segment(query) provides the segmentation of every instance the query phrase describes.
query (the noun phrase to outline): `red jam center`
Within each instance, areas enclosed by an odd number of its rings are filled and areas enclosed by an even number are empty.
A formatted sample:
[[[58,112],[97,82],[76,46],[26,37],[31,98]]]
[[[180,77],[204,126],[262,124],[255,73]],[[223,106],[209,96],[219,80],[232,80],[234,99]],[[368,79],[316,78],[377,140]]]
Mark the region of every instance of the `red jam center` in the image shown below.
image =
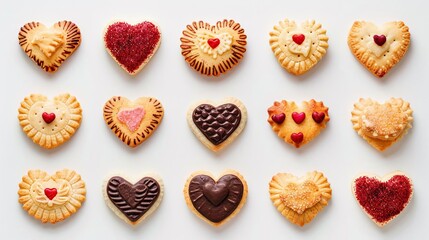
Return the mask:
[[[157,27],[152,22],[143,22],[133,26],[124,22],[116,22],[108,27],[104,38],[106,46],[118,62],[122,65],[131,73],[139,69],[140,66],[152,55],[160,40],[161,35]]]
[[[48,124],[54,121],[56,117],[57,116],[53,113],[50,113],[44,112],[42,115],[43,120]]]
[[[326,115],[322,112],[316,112],[316,111],[312,113],[312,117],[313,119],[316,123],[320,123],[324,120],[325,116]]]
[[[57,194],[57,189],[55,188],[45,188],[44,191],[45,195],[47,196],[49,200],[52,200]]]
[[[292,133],[291,136],[291,140],[295,142],[297,144],[301,143],[303,140],[304,136],[302,132],[298,132],[300,133]]]
[[[293,120],[298,124],[302,123],[305,119],[306,116],[304,112],[299,113],[297,112],[293,112],[292,115]]]
[[[212,48],[214,49],[215,48],[220,44],[220,40],[217,38],[211,38],[207,40],[208,45]]]
[[[283,123],[285,119],[286,115],[283,113],[278,114],[272,115],[271,119],[276,123],[279,124]]]
[[[386,182],[381,182],[377,179],[364,176],[360,177],[355,180],[355,194],[358,201],[368,214],[372,216],[376,221],[381,223],[387,221],[388,221],[400,213],[406,206],[412,194],[412,186],[410,181],[406,176],[400,175],[396,175]]]
[[[382,46],[386,41],[386,36],[384,35],[374,35],[373,37],[374,41],[378,46]]]
[[[292,40],[297,44],[300,45],[304,42],[305,38],[305,35],[303,34],[295,34],[292,36]]]

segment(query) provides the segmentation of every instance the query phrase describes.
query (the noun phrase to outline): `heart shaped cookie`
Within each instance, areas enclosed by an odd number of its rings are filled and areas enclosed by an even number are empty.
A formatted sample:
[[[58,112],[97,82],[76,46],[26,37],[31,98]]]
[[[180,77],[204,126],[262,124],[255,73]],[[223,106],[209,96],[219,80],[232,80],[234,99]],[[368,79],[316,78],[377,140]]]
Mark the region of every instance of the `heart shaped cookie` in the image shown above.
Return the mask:
[[[242,208],[246,201],[248,190],[247,184],[244,178],[237,171],[229,170],[221,174],[219,178],[214,178],[209,172],[200,171],[193,173],[188,179],[184,188],[184,194],[187,205],[192,211],[196,215],[211,225],[216,227],[222,225],[237,214]]]
[[[106,203],[114,212],[118,216],[127,223],[134,226],[140,223],[155,211],[161,203],[164,189],[162,181],[160,177],[153,175],[147,175],[140,179],[133,184],[129,182],[121,176],[113,176],[107,180],[103,188],[103,192]]]
[[[81,35],[80,30],[77,25],[70,21],[60,21],[49,28],[38,22],[30,22],[21,27],[18,37],[19,43],[21,47],[28,56],[40,67],[47,72],[55,72],[61,65],[79,46],[81,42]]]
[[[151,136],[161,123],[164,114],[164,110],[161,102],[154,98],[150,97],[141,97],[134,101],[131,101],[124,97],[116,96],[108,100],[105,105],[103,111],[103,115],[106,123],[112,131],[119,139],[130,147],[134,148],[142,143]]]
[[[243,57],[246,50],[246,36],[242,27],[233,20],[222,20],[224,21],[219,21],[213,26],[202,21],[194,22],[186,27],[181,38],[180,37],[181,43],[182,54],[191,67],[202,74],[209,76],[217,76],[233,68]]]
[[[329,39],[326,34],[326,30],[322,28],[321,24],[317,23],[313,20],[303,22],[301,25],[297,25],[294,21],[286,19],[279,22],[279,25],[275,25],[273,30],[270,34],[270,38],[269,42],[273,52],[277,58],[282,67],[294,75],[300,75],[305,73],[318,63],[326,53],[328,46],[328,41]]]
[[[19,109],[18,110],[19,113],[18,118],[20,125],[29,138],[42,147],[47,149],[51,149],[59,146],[71,138],[79,127],[82,119],[82,110],[80,104],[75,97],[67,93],[57,96],[52,100],[47,99],[44,95],[38,94],[32,94],[23,100]]]
[[[413,184],[410,178],[405,173],[398,171],[388,174],[381,178],[373,174],[363,174],[354,179],[352,183],[352,191],[359,205],[372,220],[380,227],[382,227],[387,224],[399,215],[404,210],[411,200],[413,193]]]
[[[152,22],[146,21],[133,25],[125,22],[117,21],[107,26],[104,36],[104,40],[105,46],[108,52],[117,63],[126,71],[130,74],[133,75],[137,74],[150,60],[157,50],[161,42],[161,33],[159,27]]]
[[[23,209],[27,211],[30,215],[44,223],[48,222],[54,224],[64,220],[74,214],[80,208],[86,197],[86,191],[85,184],[80,175],[73,170],[65,169],[56,172],[53,176],[41,170],[32,170],[28,171],[28,174],[22,177],[22,182],[19,183],[19,189],[18,193],[19,197],[19,201],[22,205]]]
[[[210,149],[216,152],[222,149],[235,140],[244,128],[247,120],[247,111],[242,102],[234,98],[228,98],[217,104],[207,100],[199,102],[190,107],[187,116],[188,123],[192,131],[203,144]]]
[[[410,43],[410,37],[409,28],[401,21],[391,22],[385,23],[381,26],[377,26],[370,22],[360,21],[356,21],[351,28],[348,38],[348,44],[353,54],[366,68],[376,76],[380,78],[384,76],[394,65],[400,61],[407,51]]]
[[[285,99],[280,102],[274,102],[274,105],[268,109],[268,121],[278,136],[288,143],[293,145],[297,148],[307,143],[313,139],[325,128],[327,123],[330,119],[328,113],[328,108],[323,105],[323,102],[316,102],[313,98],[312,100],[303,102],[301,107],[296,105],[294,101],[288,103]]]
[[[413,120],[412,114],[413,112],[409,103],[400,98],[392,98],[383,104],[381,104],[369,98],[365,99],[361,98],[358,103],[354,103],[354,108],[352,112],[352,119],[353,127],[357,133],[361,136],[371,145],[379,151],[383,151],[389,147],[404,136],[412,126],[411,124]]]
[[[304,177],[298,178],[291,174],[287,173],[279,173],[274,176],[273,177],[269,184],[269,191],[271,200],[280,213],[291,222],[299,226],[303,226],[313,220],[316,216],[328,203],[331,198],[332,191],[326,177],[320,172],[314,171],[306,174]]]

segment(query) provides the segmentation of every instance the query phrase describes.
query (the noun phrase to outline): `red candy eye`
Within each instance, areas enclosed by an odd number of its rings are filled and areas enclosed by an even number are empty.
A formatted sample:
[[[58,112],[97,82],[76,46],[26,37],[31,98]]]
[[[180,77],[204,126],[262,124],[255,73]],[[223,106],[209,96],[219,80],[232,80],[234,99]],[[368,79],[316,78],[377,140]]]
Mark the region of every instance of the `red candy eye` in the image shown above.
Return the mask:
[[[300,45],[304,42],[305,38],[305,35],[303,34],[295,34],[292,36],[292,40],[297,44]]]
[[[215,48],[220,44],[220,40],[217,38],[210,38],[212,39],[208,39],[207,42],[210,47],[214,49]]]
[[[276,123],[279,124],[283,123],[285,119],[286,115],[283,113],[278,114],[272,115],[271,119]]]
[[[386,41],[386,36],[384,35],[374,35],[373,37],[374,41],[378,46],[382,46]]]
[[[322,112],[316,112],[316,111],[312,113],[312,117],[313,119],[316,123],[320,123],[324,120],[325,116],[326,115]]]
[[[297,112],[293,112],[292,115],[293,120],[298,124],[302,123],[305,119],[306,116],[304,112],[299,113]]]

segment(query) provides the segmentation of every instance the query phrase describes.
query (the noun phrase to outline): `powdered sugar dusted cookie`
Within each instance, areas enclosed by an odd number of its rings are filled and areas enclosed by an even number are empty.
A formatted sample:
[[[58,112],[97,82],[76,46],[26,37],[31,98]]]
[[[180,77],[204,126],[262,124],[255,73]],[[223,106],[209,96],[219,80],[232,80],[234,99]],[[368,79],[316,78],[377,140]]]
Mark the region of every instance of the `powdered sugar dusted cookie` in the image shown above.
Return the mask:
[[[152,97],[141,97],[134,101],[131,101],[124,97],[116,96],[107,101],[103,109],[103,115],[106,123],[112,131],[119,139],[130,147],[135,147],[139,145],[149,138],[158,127],[161,122],[164,115],[164,109],[160,101]]]
[[[124,177],[115,174],[106,181],[103,187],[103,192],[104,198],[107,204],[113,211],[116,215],[129,224],[135,226],[151,215],[159,206],[163,197],[164,188],[162,180],[157,174],[145,174],[144,177],[136,179],[131,183]]]
[[[321,24],[317,23],[313,20],[306,21],[299,25],[292,20],[286,19],[278,23],[270,34],[270,45],[281,66],[294,75],[300,75],[305,73],[318,63],[321,58],[325,55],[328,47],[328,38],[326,34],[326,30],[322,28]]]
[[[19,115],[18,116],[19,122],[23,130],[27,135],[35,143],[46,149],[51,149],[59,146],[71,138],[79,127],[82,119],[82,110],[80,104],[75,97],[67,93],[55,97],[52,101],[43,95],[39,94],[32,94],[23,100],[19,109],[18,108]]]
[[[213,27],[208,23],[202,21],[194,22],[186,27],[181,38],[180,37],[181,43],[182,54],[191,67],[202,74],[210,76],[217,76],[233,68],[243,57],[246,50],[246,36],[242,27],[233,20],[218,21]]]
[[[370,22],[360,21],[356,21],[351,28],[348,39],[348,44],[352,52],[359,61],[370,71],[376,76],[380,78],[384,76],[394,65],[400,61],[407,51],[410,43],[410,34],[409,29],[402,21],[398,21],[385,23],[381,26],[377,26]]]
[[[226,98],[222,102],[216,103],[209,100],[200,101],[189,108],[187,115],[187,120],[192,131],[204,145],[213,151],[217,152],[225,147],[235,140],[244,128],[247,121],[247,111],[243,103],[239,100],[235,98]]]
[[[79,46],[81,42],[81,34],[77,25],[70,21],[60,21],[49,28],[39,22],[30,22],[21,27],[18,37],[19,43],[21,47],[28,56],[40,67],[47,72],[55,72],[61,65]]]
[[[389,147],[405,135],[412,126],[411,124],[413,120],[412,114],[413,112],[409,103],[400,98],[392,98],[383,104],[381,104],[369,98],[365,99],[361,98],[358,103],[354,103],[354,108],[352,112],[352,119],[353,127],[357,133],[361,136],[371,145],[379,151],[383,151]]]
[[[69,217],[77,211],[85,200],[86,196],[86,189],[85,184],[80,175],[73,170],[65,169],[56,172],[53,176],[41,170],[32,170],[28,171],[28,174],[22,177],[22,182],[19,183],[19,189],[18,193],[19,197],[19,203],[23,204],[23,209],[27,211],[30,215],[44,223],[48,222],[54,224]]]
[[[137,74],[150,60],[157,50],[161,42],[161,33],[159,28],[155,23],[148,21],[144,21],[140,23],[133,25],[123,21],[115,21],[107,26],[104,36],[104,40],[105,46],[108,52],[117,63],[126,71],[130,74],[133,75]]]

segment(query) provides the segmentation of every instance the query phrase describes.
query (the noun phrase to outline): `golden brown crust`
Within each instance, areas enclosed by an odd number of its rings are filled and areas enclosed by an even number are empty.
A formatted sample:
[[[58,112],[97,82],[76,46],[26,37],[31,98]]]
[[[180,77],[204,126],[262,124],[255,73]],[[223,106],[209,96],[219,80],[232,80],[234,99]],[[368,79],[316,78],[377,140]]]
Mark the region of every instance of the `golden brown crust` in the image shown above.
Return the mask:
[[[407,51],[410,43],[410,35],[409,28],[401,21],[390,22],[386,23],[381,26],[377,26],[370,22],[360,21],[356,21],[352,26],[348,38],[348,44],[352,52],[359,61],[370,71],[376,76],[380,78],[384,76],[394,65],[400,61]],[[380,46],[374,42],[374,35],[382,35],[386,36],[386,40],[384,44]]]
[[[181,43],[182,54],[191,67],[202,74],[209,76],[217,76],[233,68],[243,57],[246,50],[247,38],[241,25],[233,20],[226,20],[219,21],[213,26],[202,21],[194,22],[186,27],[181,38],[180,37]],[[218,47],[213,48],[208,45],[208,40],[211,38],[218,38],[220,41],[217,46]]]
[[[18,37],[19,43],[21,47],[28,56],[40,67],[47,72],[55,72],[61,65],[79,46],[81,42],[81,35],[80,30],[77,25],[70,21],[60,21],[48,28],[39,22],[30,22],[21,27]]]

